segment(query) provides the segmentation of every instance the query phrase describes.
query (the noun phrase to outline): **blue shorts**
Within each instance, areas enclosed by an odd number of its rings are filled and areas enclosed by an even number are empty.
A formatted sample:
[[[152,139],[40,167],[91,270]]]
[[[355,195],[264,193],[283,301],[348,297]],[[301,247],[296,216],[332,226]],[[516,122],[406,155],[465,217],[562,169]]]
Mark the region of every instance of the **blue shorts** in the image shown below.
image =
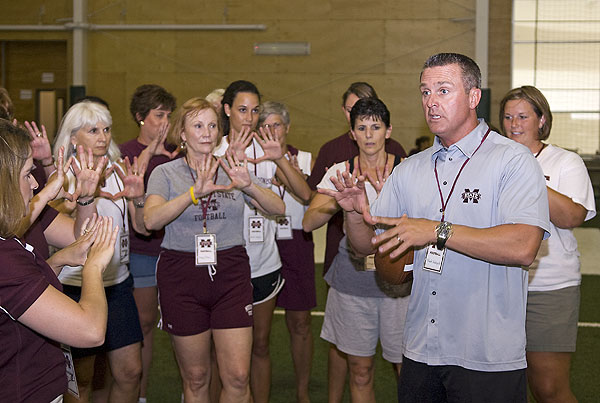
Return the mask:
[[[132,253],[130,255],[129,268],[134,281],[134,288],[156,287],[156,264],[159,256],[154,256]]]
[[[108,318],[106,334],[104,344],[98,347],[90,348],[71,348],[72,354],[74,358],[80,358],[95,355],[101,352],[111,351],[123,347],[134,344],[143,340],[143,336],[139,320],[137,309],[133,295],[133,280],[131,275],[126,280],[121,283],[111,286],[105,288],[106,297],[108,306]],[[75,301],[79,301],[81,294],[81,287],[63,285],[63,289],[65,294]]]

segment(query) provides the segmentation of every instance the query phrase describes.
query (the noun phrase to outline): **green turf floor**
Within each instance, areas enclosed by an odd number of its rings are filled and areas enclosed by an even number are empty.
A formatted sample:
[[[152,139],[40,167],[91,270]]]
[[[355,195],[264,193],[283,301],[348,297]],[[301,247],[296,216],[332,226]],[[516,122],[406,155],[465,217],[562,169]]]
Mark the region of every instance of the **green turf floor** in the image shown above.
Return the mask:
[[[571,374],[572,389],[580,402],[600,402],[600,327],[580,327],[578,335],[578,350],[574,356]],[[167,334],[157,329],[155,333],[154,360],[149,382],[148,403],[179,403],[181,394],[181,387],[178,373]],[[294,375],[289,349],[287,330],[282,315],[275,315],[272,328],[271,349],[273,368],[271,402],[276,403],[294,403]],[[310,392],[313,403],[327,402],[327,353],[328,345],[318,337],[322,322],[322,316],[313,316],[313,333],[315,344]],[[580,322],[600,324],[600,276],[584,276],[582,283],[582,293]],[[395,380],[390,364],[382,360],[378,354],[375,385],[377,402],[396,402],[396,389]],[[317,275],[317,290],[318,306],[314,311],[324,311],[325,289],[321,276]],[[349,402],[348,391],[343,402]],[[320,264],[317,268],[317,273],[321,273]]]

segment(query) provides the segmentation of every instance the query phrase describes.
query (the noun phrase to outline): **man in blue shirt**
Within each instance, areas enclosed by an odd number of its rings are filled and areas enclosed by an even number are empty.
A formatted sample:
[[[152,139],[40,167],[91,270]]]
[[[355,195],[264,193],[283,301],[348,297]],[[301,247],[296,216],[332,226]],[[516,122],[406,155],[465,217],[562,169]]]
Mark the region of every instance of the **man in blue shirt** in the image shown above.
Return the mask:
[[[368,206],[360,179],[357,184],[346,175],[335,182],[338,192],[330,192],[347,213],[347,234],[356,251],[364,254],[390,252],[393,259],[412,247],[415,251],[413,289],[405,326],[405,351],[398,393],[400,402],[461,402],[466,401],[509,402],[526,402],[525,315],[528,273],[520,267],[529,265],[534,259],[542,239],[549,234],[549,215],[546,188],[541,170],[528,149],[490,130],[485,121],[477,119],[476,109],[481,97],[479,68],[473,60],[460,54],[442,53],[429,58],[423,67],[420,86],[423,109],[428,126],[436,138],[432,147],[409,158],[395,168],[372,207]],[[373,224],[385,225],[388,230],[375,236]]]

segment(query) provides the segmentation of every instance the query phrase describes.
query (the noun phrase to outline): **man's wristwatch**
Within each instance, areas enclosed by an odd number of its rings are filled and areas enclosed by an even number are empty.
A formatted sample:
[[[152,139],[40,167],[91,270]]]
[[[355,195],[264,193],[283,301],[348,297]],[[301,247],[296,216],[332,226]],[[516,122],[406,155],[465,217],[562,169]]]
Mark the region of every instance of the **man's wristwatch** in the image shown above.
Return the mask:
[[[445,244],[450,237],[452,236],[453,232],[452,227],[452,223],[446,221],[442,221],[441,223],[437,225],[435,229],[437,237],[436,246],[437,250],[442,250],[445,246]]]

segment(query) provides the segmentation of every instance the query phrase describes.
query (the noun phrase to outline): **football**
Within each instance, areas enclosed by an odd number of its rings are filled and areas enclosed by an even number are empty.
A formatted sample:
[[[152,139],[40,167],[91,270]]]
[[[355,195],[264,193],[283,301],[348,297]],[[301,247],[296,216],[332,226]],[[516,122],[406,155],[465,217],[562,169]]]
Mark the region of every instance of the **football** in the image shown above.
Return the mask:
[[[414,255],[414,251],[412,247],[400,256],[393,259],[389,258],[389,253],[384,254],[377,252],[374,259],[377,275],[388,283],[396,285],[408,282],[412,279],[412,271],[405,272],[404,269],[405,265],[413,264]]]

